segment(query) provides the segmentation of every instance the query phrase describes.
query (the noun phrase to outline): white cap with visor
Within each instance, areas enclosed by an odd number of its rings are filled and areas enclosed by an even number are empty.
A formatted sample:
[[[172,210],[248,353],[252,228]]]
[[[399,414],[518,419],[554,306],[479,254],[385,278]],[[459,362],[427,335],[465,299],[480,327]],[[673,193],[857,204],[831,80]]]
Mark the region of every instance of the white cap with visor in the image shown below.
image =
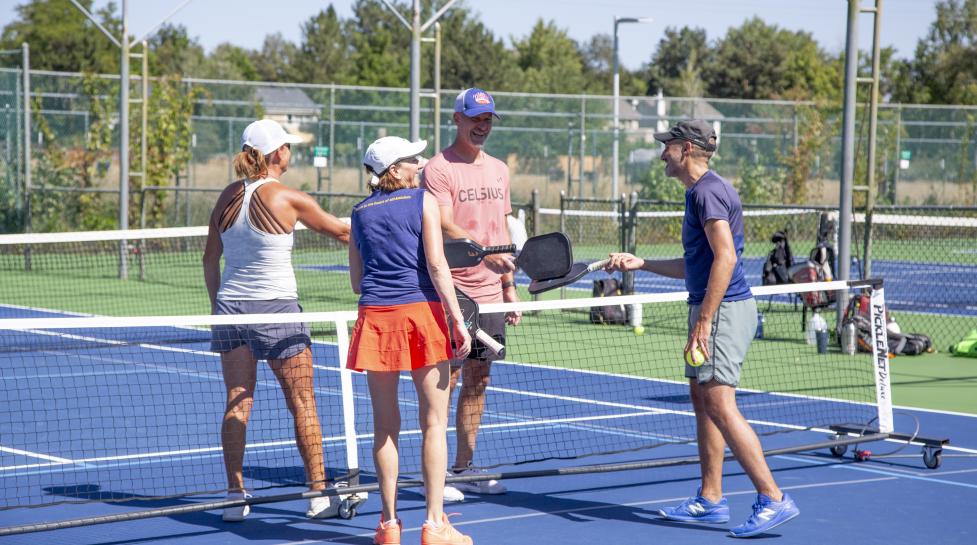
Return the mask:
[[[375,187],[379,184],[379,178],[392,166],[401,160],[420,155],[426,149],[427,141],[423,140],[413,142],[397,136],[389,136],[378,139],[369,146],[363,157],[363,163],[372,173],[370,184]]]
[[[298,136],[287,133],[281,125],[275,121],[270,119],[262,119],[251,123],[247,126],[242,134],[241,141],[242,150],[246,147],[251,147],[256,149],[263,155],[268,155],[275,151],[285,144],[295,144],[302,143],[302,138]]]

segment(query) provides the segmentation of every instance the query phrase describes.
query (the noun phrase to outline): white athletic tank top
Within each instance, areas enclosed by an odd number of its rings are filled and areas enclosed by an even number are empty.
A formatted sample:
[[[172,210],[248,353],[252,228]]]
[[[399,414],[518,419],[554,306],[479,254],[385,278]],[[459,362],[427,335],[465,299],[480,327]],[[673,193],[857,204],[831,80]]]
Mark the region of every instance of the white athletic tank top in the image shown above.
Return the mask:
[[[257,229],[249,219],[250,202],[253,194],[261,185],[278,180],[266,178],[251,182],[245,181],[244,196],[239,214],[231,226],[220,235],[223,246],[224,266],[219,290],[217,296],[219,300],[253,300],[298,299],[297,287],[291,261],[291,253],[293,246],[293,234],[270,234]]]

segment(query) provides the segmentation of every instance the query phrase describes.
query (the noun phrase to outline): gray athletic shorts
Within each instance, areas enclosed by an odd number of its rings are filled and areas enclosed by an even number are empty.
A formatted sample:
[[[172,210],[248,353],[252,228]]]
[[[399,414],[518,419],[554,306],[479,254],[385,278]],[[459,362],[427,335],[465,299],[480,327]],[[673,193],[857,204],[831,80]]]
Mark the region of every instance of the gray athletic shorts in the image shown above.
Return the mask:
[[[739,382],[743,363],[756,332],[757,324],[757,311],[756,300],[752,297],[745,300],[730,302],[722,302],[713,318],[711,333],[708,347],[711,357],[698,368],[685,364],[685,377],[696,378],[699,384],[704,384],[714,380],[718,383],[735,387]],[[699,316],[701,305],[690,305],[688,316],[689,336]]]
[[[260,360],[277,359],[284,359],[297,355],[312,344],[307,324],[297,322],[277,324],[246,324],[216,325],[212,326],[212,336],[211,351],[221,353],[228,352],[244,345],[248,346],[255,358]],[[278,300],[232,301],[218,300],[214,313],[218,315],[288,313],[303,312],[301,307],[295,299],[276,299]]]

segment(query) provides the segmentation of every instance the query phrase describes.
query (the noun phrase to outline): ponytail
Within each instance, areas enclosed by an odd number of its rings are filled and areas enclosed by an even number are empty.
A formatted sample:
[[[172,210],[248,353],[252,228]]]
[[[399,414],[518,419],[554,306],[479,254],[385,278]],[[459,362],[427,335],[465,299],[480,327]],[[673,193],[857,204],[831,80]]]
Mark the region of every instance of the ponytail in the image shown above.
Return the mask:
[[[253,147],[249,146],[244,146],[242,150],[234,158],[233,163],[235,172],[238,177],[250,180],[256,180],[267,177],[268,173],[268,168],[266,158],[260,151]]]

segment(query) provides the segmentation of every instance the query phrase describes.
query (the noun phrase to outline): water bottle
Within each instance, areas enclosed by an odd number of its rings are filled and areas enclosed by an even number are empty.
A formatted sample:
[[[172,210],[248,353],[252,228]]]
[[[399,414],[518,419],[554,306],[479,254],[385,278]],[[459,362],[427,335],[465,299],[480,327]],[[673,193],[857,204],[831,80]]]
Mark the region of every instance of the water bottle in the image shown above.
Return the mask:
[[[811,321],[813,326],[818,353],[823,354],[827,352],[828,336],[828,331],[827,324],[823,317],[816,311],[815,311]]]
[[[756,339],[762,339],[764,335],[764,324],[765,318],[762,312],[758,310],[757,315],[757,326],[755,336]]]
[[[805,340],[806,344],[811,345],[816,345],[816,318],[818,314],[815,310],[815,312],[808,321],[805,330]]]
[[[848,355],[854,355],[856,351],[856,330],[854,322],[851,320],[847,320],[842,326],[840,334],[840,343],[843,352]]]

